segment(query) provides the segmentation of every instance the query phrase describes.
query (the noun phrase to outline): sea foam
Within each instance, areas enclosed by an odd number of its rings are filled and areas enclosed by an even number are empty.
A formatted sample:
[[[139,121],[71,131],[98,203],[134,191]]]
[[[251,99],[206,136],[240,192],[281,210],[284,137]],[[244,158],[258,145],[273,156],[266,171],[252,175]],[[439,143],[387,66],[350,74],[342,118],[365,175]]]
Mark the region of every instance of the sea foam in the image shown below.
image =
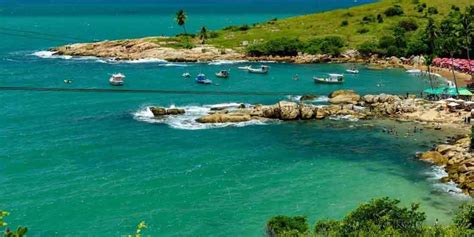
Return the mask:
[[[211,109],[216,107],[221,108],[225,107],[228,110],[232,110],[237,108],[242,103],[224,103],[222,104],[218,104],[198,106],[193,105],[180,107],[179,108],[183,109],[187,112],[182,115],[172,115],[164,116],[161,118],[155,118],[149,107],[142,108],[132,114],[135,120],[148,123],[165,124],[171,127],[176,129],[191,130],[197,130],[217,128],[232,127],[242,127],[252,125],[266,125],[270,123],[274,123],[278,121],[268,119],[266,120],[253,120],[245,122],[233,123],[225,123],[205,124],[196,122],[196,119],[209,113]],[[176,106],[170,106],[170,108],[176,108]]]

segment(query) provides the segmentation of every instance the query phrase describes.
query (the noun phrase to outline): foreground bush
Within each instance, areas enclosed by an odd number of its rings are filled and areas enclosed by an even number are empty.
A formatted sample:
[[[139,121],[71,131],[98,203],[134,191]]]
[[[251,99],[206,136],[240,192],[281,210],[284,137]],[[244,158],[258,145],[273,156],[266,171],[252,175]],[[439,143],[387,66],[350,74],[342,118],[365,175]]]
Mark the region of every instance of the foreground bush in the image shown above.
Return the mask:
[[[401,201],[387,198],[380,199],[375,199],[361,205],[347,215],[341,220],[322,220],[317,222],[312,233],[308,230],[309,228],[305,217],[294,217],[278,216],[271,219],[267,222],[267,232],[268,236],[276,237],[291,236],[397,236],[466,236],[474,236],[474,206],[465,204],[457,211],[453,220],[454,224],[449,226],[437,225],[425,225],[424,222],[426,218],[425,213],[419,210],[419,204],[413,204],[408,208],[399,206]]]

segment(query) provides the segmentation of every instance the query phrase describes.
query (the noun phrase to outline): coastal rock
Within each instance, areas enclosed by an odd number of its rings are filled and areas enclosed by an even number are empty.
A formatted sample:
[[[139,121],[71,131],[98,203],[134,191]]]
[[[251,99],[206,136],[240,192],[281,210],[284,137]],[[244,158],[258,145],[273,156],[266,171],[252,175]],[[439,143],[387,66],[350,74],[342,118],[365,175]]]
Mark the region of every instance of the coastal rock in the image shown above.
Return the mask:
[[[299,112],[299,108],[297,104],[293,102],[282,101],[278,103],[278,105],[280,113],[280,119],[283,120],[294,120],[298,118],[300,114]]]
[[[212,114],[203,116],[195,120],[200,123],[234,123],[250,121],[252,119],[250,115],[248,114],[241,114],[227,113],[229,114],[215,113],[217,114]]]
[[[300,101],[302,101],[313,100],[317,98],[317,96],[315,95],[303,95],[302,97],[301,95]]]
[[[171,109],[167,109],[166,112],[167,115],[175,115],[184,114],[185,112],[185,110],[184,109],[172,108]]]
[[[308,120],[314,118],[315,114],[314,115],[314,110],[313,106],[301,104],[300,107],[300,111],[301,119],[306,120]]]
[[[433,163],[437,165],[444,166],[448,163],[448,159],[440,153],[436,151],[431,151],[423,153],[422,153],[419,158],[422,160],[428,161]]]
[[[168,115],[167,114],[166,110],[165,108],[155,107],[151,107],[149,108],[151,112],[152,112],[155,117],[160,116]]]
[[[359,100],[361,97],[352,90],[340,90],[332,92],[329,96],[329,102],[333,104],[356,104]]]

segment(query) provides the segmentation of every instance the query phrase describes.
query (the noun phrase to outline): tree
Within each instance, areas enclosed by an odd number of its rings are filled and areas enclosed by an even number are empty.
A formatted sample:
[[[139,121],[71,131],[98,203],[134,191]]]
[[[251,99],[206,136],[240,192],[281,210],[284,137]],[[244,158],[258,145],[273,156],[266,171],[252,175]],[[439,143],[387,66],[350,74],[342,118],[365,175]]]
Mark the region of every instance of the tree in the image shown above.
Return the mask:
[[[5,222],[4,218],[8,216],[9,214],[8,212],[0,210],[0,227],[5,227],[4,234],[0,233],[0,236],[7,237],[21,237],[25,236],[28,230],[26,227],[18,227],[16,231],[11,231],[7,225],[9,225]]]
[[[206,39],[207,41],[208,36],[208,32],[206,28],[206,27],[203,26],[201,29],[200,34],[199,32],[199,36],[201,40],[202,44],[205,44]]]
[[[429,52],[430,54],[434,54],[435,53],[437,37],[438,37],[438,29],[433,18],[429,17],[428,19],[428,23],[425,29],[425,39],[429,47]]]
[[[456,92],[459,96],[458,82],[457,84],[456,76],[454,68],[454,55],[459,52],[460,46],[461,40],[460,42],[461,31],[459,22],[460,16],[460,11],[453,9],[448,16],[441,22],[440,29],[440,41],[441,51],[449,55],[451,59],[451,68],[456,89]]]
[[[272,218],[267,222],[266,229],[267,235],[271,237],[286,236],[302,236],[309,230],[308,223],[306,217],[302,216],[289,217],[287,216],[277,216]]]
[[[425,62],[427,66],[428,71],[428,75],[431,89],[433,90],[434,89],[432,79],[431,71],[431,67],[434,57],[434,55],[432,54],[430,55],[425,55]]]
[[[473,21],[474,15],[474,5],[472,5],[466,9],[464,13],[460,15],[461,37],[462,37],[461,42],[466,51],[466,55],[468,59],[470,63],[470,49],[473,45],[472,46],[473,42],[472,39],[474,36],[474,25]],[[473,77],[471,65],[469,62],[469,73],[471,76],[471,82],[473,79]]]
[[[178,25],[182,27],[183,27],[184,33],[186,36],[187,34],[186,28],[185,26],[187,18],[187,17],[184,10],[180,10],[176,13],[176,17],[175,19]]]
[[[453,219],[454,224],[458,227],[460,228],[474,230],[474,206],[472,205],[464,204],[460,206]]]

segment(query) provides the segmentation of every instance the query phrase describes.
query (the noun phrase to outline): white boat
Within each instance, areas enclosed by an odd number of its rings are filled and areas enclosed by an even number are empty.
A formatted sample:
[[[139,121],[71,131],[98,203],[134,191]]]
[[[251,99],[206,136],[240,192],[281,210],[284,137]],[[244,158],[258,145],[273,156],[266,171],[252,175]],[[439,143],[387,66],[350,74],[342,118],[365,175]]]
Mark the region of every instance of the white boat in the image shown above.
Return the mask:
[[[182,74],[182,77],[186,78],[190,78],[191,76],[191,74],[187,72],[186,72]]]
[[[247,70],[252,66],[242,66],[237,68],[240,70]]]
[[[205,74],[201,74],[203,73],[199,74],[196,78],[195,81],[200,84],[212,84],[212,81],[206,78]]]
[[[260,74],[264,74],[268,73],[269,69],[269,67],[265,65],[261,65],[263,66],[260,66],[260,68],[257,68],[255,69],[251,67],[248,68],[248,72],[253,73]]]
[[[109,82],[112,86],[120,86],[124,85],[124,81],[125,75],[121,73],[118,73],[114,74],[110,77]]]
[[[225,70],[222,70],[220,71],[215,74],[217,76],[215,77],[222,78],[228,78],[229,76],[229,71]]]
[[[345,71],[351,74],[358,74],[359,72],[359,70],[355,69],[348,69]]]
[[[313,77],[315,83],[328,84],[342,84],[344,81],[344,76],[341,74],[327,74],[330,76],[325,78]]]
[[[418,69],[413,69],[405,71],[410,74],[421,74],[422,71]]]

